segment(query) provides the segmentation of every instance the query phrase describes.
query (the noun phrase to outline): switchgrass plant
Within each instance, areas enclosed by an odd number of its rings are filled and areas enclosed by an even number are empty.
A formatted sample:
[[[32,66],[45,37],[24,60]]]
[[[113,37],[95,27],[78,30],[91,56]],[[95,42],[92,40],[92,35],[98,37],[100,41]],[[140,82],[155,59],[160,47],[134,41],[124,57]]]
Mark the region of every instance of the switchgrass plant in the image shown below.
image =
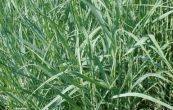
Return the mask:
[[[173,36],[173,0],[0,0],[0,110],[6,110],[4,109],[13,110],[21,109],[28,110],[169,110],[173,110]]]

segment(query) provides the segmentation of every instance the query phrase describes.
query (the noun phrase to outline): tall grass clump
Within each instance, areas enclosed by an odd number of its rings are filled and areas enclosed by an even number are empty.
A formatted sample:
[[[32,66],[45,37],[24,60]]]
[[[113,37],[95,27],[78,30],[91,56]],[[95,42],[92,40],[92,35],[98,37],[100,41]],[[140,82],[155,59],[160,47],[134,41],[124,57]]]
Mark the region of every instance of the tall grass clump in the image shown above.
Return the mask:
[[[29,110],[173,110],[173,20],[173,0],[0,0],[0,110],[16,110],[20,109]]]

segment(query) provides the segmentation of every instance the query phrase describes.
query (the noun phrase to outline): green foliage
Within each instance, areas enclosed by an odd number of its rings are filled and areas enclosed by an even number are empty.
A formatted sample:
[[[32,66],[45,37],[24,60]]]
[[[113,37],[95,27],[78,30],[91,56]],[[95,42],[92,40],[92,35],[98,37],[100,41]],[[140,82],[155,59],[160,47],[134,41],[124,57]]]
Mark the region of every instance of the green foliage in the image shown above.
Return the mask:
[[[34,110],[123,110],[148,110],[173,109],[173,52],[172,54],[173,46],[173,1],[171,0],[0,0],[0,90],[0,110],[8,109],[11,110],[19,109]]]

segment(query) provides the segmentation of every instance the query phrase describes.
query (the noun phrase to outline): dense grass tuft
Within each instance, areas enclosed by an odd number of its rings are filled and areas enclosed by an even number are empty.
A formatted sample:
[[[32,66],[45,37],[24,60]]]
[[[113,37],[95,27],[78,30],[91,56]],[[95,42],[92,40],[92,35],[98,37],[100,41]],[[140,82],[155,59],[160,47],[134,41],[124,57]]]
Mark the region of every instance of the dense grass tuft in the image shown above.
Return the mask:
[[[173,18],[173,0],[0,0],[0,90],[0,109],[6,109],[13,110],[17,109],[38,110],[103,110],[161,110],[173,109]]]

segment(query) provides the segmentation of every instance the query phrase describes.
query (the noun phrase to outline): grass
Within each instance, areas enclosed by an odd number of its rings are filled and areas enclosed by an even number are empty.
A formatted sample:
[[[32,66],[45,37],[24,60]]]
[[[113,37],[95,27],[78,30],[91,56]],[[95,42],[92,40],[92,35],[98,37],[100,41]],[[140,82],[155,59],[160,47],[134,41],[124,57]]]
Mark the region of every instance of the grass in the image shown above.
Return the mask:
[[[23,109],[28,110],[117,110],[166,110],[168,109],[173,110],[173,56],[172,52],[173,48],[173,0],[81,0],[0,0],[0,90],[0,110],[6,109],[11,110]]]

